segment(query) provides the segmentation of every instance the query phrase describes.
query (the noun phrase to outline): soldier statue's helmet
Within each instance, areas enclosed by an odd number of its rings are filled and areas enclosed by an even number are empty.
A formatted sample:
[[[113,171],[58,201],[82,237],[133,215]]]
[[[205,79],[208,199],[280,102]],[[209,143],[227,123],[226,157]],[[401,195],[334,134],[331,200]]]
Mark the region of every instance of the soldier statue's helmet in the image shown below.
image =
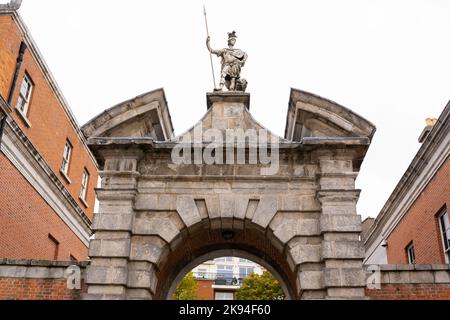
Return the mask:
[[[228,33],[228,36],[229,40],[233,39],[237,39],[236,31],[232,31],[231,33]]]

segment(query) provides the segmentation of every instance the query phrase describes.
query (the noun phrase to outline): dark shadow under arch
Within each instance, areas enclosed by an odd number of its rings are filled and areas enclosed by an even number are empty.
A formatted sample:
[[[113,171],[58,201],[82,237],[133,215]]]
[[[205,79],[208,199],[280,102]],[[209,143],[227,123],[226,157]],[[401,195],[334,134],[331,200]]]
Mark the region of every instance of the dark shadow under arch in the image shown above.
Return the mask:
[[[189,232],[183,236],[183,238],[174,250],[170,252],[167,258],[160,268],[157,273],[158,282],[156,292],[154,298],[158,300],[163,300],[170,299],[179,281],[192,269],[198,265],[206,261],[223,256],[234,256],[249,259],[265,267],[280,283],[288,299],[297,299],[297,292],[296,275],[290,268],[284,253],[275,248],[263,231],[252,228],[246,228],[243,230],[233,230],[234,235],[232,239],[228,240],[224,239],[221,229],[214,230],[207,228],[196,228],[195,232]]]

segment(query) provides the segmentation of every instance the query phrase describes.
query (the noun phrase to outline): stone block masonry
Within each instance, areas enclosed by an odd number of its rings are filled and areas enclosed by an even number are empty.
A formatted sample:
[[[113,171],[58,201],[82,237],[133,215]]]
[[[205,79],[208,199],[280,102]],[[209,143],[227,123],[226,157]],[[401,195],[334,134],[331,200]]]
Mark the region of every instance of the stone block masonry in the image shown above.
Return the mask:
[[[372,300],[450,300],[450,265],[442,264],[444,265],[383,265],[379,266],[380,270],[379,277],[379,289],[370,288],[366,288],[366,296]],[[372,274],[369,271],[367,275]]]

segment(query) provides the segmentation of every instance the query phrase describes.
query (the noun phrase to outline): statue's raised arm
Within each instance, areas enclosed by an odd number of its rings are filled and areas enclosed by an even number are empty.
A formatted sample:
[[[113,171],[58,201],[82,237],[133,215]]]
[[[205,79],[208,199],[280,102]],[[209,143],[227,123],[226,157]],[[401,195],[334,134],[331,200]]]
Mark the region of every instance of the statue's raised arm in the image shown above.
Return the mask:
[[[246,53],[241,50],[233,48],[236,42],[237,37],[235,31],[228,33],[228,47],[221,50],[213,50],[210,45],[210,38],[208,35],[206,42],[207,47],[210,53],[214,54],[221,58],[221,62],[222,66],[221,71],[221,77],[219,90],[222,91],[225,86],[230,91],[245,91],[247,86],[247,80],[240,78],[241,69],[245,64],[248,57]]]
[[[220,57],[222,54],[222,50],[215,50],[211,48],[210,43],[210,38],[208,35],[206,42],[207,47],[210,53],[214,54]]]

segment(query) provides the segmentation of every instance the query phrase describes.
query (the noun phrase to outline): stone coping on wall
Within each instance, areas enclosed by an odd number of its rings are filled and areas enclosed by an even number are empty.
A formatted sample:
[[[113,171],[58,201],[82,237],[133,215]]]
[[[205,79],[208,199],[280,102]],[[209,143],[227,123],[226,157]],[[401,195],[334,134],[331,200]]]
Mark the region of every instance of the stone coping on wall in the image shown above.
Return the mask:
[[[84,274],[86,268],[89,263],[88,261],[76,262],[78,261],[57,261],[35,260],[0,259],[0,278],[19,278],[42,279],[60,279],[65,278],[65,273],[66,269],[72,266],[78,266],[82,274]]]
[[[418,264],[414,265],[404,264],[399,264],[397,265],[366,265],[365,268],[368,275],[372,274],[378,270],[380,273],[380,278],[379,280],[381,284],[450,284],[450,264]]]

